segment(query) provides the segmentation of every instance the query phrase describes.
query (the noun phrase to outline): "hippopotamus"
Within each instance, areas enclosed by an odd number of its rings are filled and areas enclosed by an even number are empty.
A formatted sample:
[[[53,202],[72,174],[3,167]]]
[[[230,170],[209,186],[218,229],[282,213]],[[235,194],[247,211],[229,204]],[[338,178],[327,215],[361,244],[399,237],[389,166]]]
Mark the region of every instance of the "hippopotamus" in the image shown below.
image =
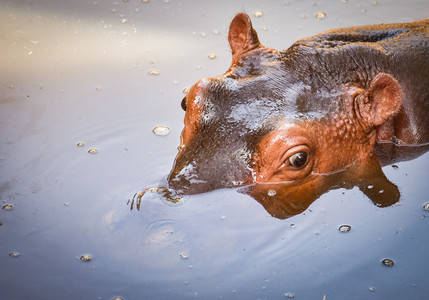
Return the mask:
[[[286,50],[280,51],[262,45],[248,15],[239,12],[230,23],[228,39],[232,54],[232,66],[222,75],[215,78],[203,78],[192,86],[181,103],[185,115],[179,150],[168,178],[168,186],[178,194],[196,194],[220,188],[252,186],[248,193],[262,203],[286,202],[287,194],[304,203],[298,211],[306,208],[312,200],[325,190],[321,185],[335,186],[330,179],[352,169],[354,186],[367,170],[378,178],[383,189],[392,191],[384,194],[398,200],[398,192],[382,174],[380,163],[374,161],[377,145],[381,143],[390,144],[390,162],[394,161],[395,145],[425,145],[429,140],[429,19],[416,22],[365,26],[331,30],[296,42]],[[393,201],[372,199],[379,206],[391,205]],[[312,194],[307,197],[297,197],[296,190],[299,195]],[[369,198],[372,192],[367,189]],[[291,215],[286,213],[279,217]]]

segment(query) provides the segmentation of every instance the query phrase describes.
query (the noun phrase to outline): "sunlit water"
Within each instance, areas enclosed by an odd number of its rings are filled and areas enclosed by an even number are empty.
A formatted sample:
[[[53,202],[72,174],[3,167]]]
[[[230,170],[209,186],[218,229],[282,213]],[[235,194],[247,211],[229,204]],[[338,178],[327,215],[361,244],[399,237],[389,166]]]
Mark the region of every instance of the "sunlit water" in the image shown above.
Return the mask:
[[[116,1],[1,1],[0,6],[0,180],[0,292],[3,299],[92,299],[193,298],[280,299],[293,296],[298,299],[422,299],[429,294],[427,258],[429,251],[429,212],[423,208],[428,199],[429,153],[415,160],[382,168],[388,178],[400,188],[401,202],[388,208],[378,208],[357,189],[331,191],[312,204],[303,214],[284,220],[274,219],[254,199],[235,190],[220,190],[190,197],[179,203],[167,202],[157,193],[151,193],[142,199],[140,210],[130,210],[129,200],[144,189],[161,185],[170,169],[177,150],[184,114],[180,107],[184,89],[203,77],[217,76],[227,70],[231,59],[227,42],[227,28],[235,12],[246,11],[251,16],[262,43],[280,49],[288,48],[295,40],[332,28],[377,23],[405,22],[426,18],[429,7],[428,1],[280,1],[270,4],[265,1],[214,1]],[[169,127],[168,135],[156,135],[152,130],[158,126]],[[348,225],[350,230],[339,230],[342,225]],[[393,261],[393,266],[386,266],[386,259]]]

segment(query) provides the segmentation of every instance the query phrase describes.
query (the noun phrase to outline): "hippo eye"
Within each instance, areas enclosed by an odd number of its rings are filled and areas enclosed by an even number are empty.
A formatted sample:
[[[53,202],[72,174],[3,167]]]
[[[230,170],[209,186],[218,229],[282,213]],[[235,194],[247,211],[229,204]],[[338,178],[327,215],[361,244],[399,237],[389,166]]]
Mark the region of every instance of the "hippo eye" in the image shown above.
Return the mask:
[[[288,158],[288,163],[289,161],[290,165],[296,168],[301,168],[306,165],[306,164],[308,160],[308,154],[305,152],[297,152]]]
[[[184,111],[186,111],[186,98],[185,96],[181,102],[181,106]]]

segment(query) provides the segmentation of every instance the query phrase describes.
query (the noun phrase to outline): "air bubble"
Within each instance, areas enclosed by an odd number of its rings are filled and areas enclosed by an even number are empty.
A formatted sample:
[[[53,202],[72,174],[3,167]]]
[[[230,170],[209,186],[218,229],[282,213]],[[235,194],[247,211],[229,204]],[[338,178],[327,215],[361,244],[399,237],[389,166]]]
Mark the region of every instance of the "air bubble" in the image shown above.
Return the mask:
[[[394,261],[392,259],[386,258],[387,259],[383,259],[381,262],[384,266],[391,267],[394,265]]]
[[[372,293],[373,291],[374,293],[375,289],[374,287],[370,287],[369,289]]]
[[[268,30],[268,27],[267,26],[263,26],[262,25],[261,30],[266,31]]]
[[[219,30],[215,30],[214,29],[213,34],[218,35],[220,34],[220,31]]]
[[[369,189],[373,189],[375,187],[372,185],[368,185],[367,188]]]
[[[3,206],[2,209],[9,211],[12,210],[13,206],[12,204],[7,204]]]
[[[92,260],[92,256],[88,254],[83,254],[85,255],[80,256],[80,260],[86,262],[88,262]]]
[[[180,256],[183,260],[186,260],[188,257],[189,256],[185,253],[180,253],[179,257]]]
[[[153,129],[153,133],[154,133],[159,136],[165,136],[169,134],[169,130],[170,130],[168,127],[164,126],[158,126]]]
[[[263,12],[261,11],[255,11],[254,14],[255,17],[259,17],[263,16]]]
[[[426,202],[423,206],[423,209],[427,211],[429,211],[429,201],[427,204]]]
[[[89,148],[88,153],[92,154],[96,154],[98,151],[98,149],[94,148],[91,149],[90,150]]]
[[[274,190],[269,190],[267,193],[268,196],[275,196],[276,195],[276,191]]]
[[[342,225],[337,229],[341,232],[347,232],[351,230],[351,226],[349,225]]]
[[[159,75],[160,73],[160,71],[155,69],[151,69],[153,70],[149,70],[148,73],[150,75]]]
[[[297,226],[294,224],[290,224],[290,228],[295,228]]]
[[[322,12],[317,12],[315,16],[317,20],[325,19],[326,17],[326,13]]]

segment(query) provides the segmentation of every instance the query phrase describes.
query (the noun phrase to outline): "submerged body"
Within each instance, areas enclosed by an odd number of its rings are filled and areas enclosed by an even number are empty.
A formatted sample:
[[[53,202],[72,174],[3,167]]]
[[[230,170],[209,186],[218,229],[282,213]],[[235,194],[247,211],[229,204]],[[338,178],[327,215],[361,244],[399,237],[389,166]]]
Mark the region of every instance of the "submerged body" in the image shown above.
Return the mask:
[[[233,58],[231,68],[223,75],[216,78],[200,80],[191,88],[181,106],[186,110],[185,127],[182,133],[180,149],[168,179],[169,186],[179,193],[191,194],[209,191],[218,188],[254,184],[258,185],[252,195],[263,195],[268,188],[277,190],[277,198],[288,193],[278,185],[292,182],[308,189],[318,187],[321,176],[338,172],[357,162],[371,158],[377,141],[417,145],[429,142],[429,19],[413,23],[367,26],[333,30],[308,38],[300,40],[283,52],[262,46],[248,16],[242,13],[237,15],[230,25],[229,38]]]

